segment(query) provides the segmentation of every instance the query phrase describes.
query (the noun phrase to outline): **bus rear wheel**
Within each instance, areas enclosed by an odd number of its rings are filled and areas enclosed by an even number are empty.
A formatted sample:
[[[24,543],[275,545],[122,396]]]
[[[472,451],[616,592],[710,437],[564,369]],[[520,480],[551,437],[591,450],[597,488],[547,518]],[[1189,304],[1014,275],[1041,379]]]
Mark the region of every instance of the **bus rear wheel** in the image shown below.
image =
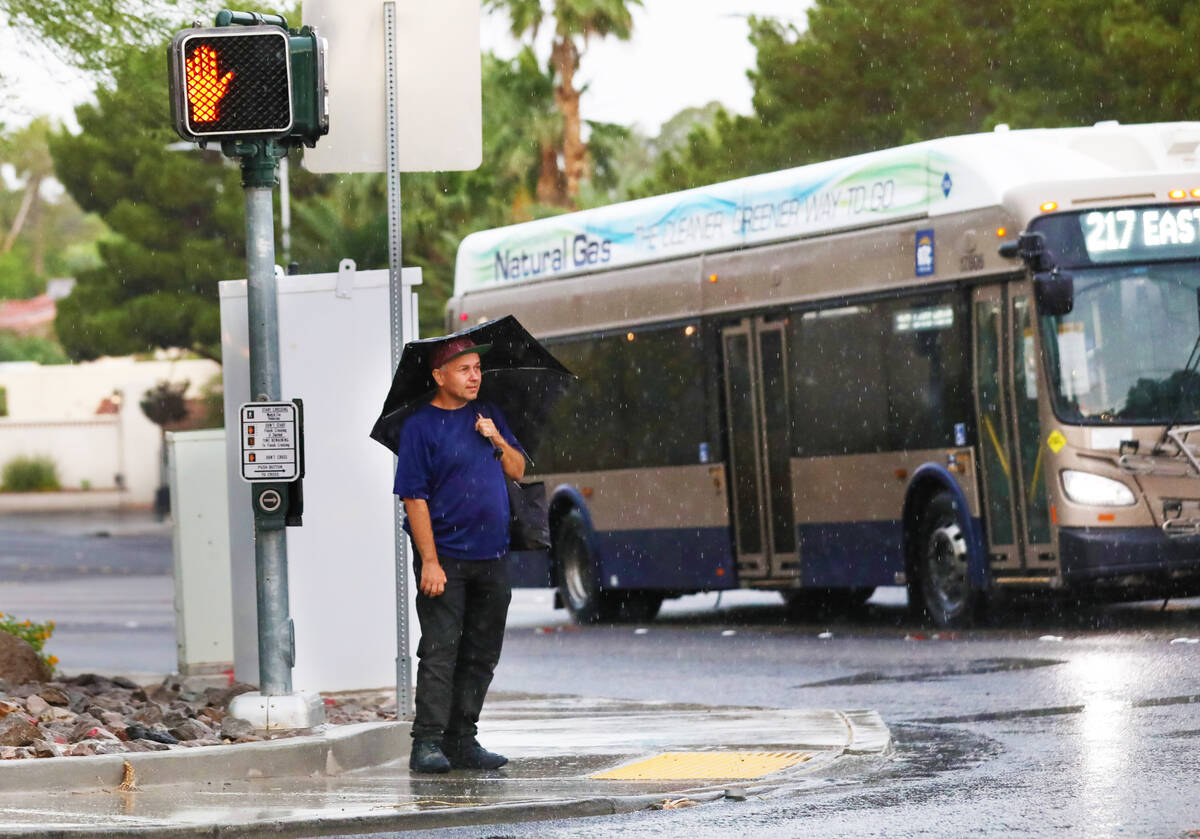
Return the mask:
[[[981,594],[970,585],[968,570],[970,553],[965,522],[957,509],[954,497],[948,492],[940,491],[930,499],[917,524],[912,570],[909,576],[909,602],[919,614],[940,628],[959,628],[971,625],[981,604]]]

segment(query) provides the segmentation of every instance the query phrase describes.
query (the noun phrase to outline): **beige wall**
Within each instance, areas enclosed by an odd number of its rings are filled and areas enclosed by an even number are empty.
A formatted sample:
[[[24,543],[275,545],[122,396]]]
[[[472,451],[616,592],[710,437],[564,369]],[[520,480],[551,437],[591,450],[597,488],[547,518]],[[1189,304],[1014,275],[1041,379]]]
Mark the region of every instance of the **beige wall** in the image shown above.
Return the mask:
[[[164,379],[173,382],[189,381],[188,398],[198,398],[205,383],[221,373],[220,365],[208,359],[138,361],[130,357],[101,359],[80,364],[48,365],[21,362],[0,364],[0,385],[7,390],[8,418],[25,420],[64,419],[81,419],[93,417],[102,401],[117,392],[136,403],[147,389]]]
[[[160,479],[161,430],[146,418],[139,406],[142,394],[161,380],[190,380],[189,395],[197,395],[205,383],[220,372],[220,366],[208,360],[138,362],[127,359],[108,359],[77,365],[0,364],[0,383],[7,391],[9,415],[0,419],[0,466],[17,456],[47,455],[56,462],[63,489],[81,489],[85,481],[94,490],[118,489],[116,476],[121,474],[125,490],[120,499],[123,504],[142,506],[151,504]],[[118,394],[119,413],[96,415],[96,409],[102,400]]]

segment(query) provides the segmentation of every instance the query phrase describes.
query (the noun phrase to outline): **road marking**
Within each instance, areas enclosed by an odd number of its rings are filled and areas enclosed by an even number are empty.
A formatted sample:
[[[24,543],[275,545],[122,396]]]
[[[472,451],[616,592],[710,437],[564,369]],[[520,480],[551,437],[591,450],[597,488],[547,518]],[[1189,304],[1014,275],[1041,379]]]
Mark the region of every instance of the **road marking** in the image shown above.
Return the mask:
[[[675,780],[698,779],[745,779],[758,778],[809,761],[813,755],[807,752],[785,751],[781,752],[669,752],[589,776],[593,779],[606,780]]]

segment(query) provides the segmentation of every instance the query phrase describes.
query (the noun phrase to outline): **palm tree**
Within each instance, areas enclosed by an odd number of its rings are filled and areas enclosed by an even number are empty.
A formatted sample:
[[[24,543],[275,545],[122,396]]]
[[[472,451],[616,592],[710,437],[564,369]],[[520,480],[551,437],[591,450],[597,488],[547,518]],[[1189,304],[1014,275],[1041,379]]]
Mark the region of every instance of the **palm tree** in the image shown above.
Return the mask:
[[[554,27],[550,64],[555,80],[554,99],[562,120],[562,153],[567,203],[573,205],[578,199],[581,182],[587,179],[587,148],[582,139],[579,101],[581,90],[576,86],[575,76],[590,38],[613,36],[626,41],[632,34],[631,7],[642,6],[642,0],[553,0],[552,10],[548,13],[541,0],[485,0],[486,8],[505,11],[510,15],[512,34],[519,39],[528,35],[532,43],[549,13]]]
[[[521,221],[530,219],[531,200],[546,207],[559,208],[570,206],[566,193],[566,183],[559,161],[562,146],[563,120],[555,108],[553,72],[542,67],[532,49],[527,46],[510,62],[488,55],[485,59],[485,141],[487,145],[486,159],[494,160],[498,177],[506,192],[511,191],[513,220]]]
[[[21,202],[0,246],[0,254],[7,253],[13,249],[18,237],[27,224],[33,234],[33,247],[34,273],[43,274],[44,250],[40,191],[44,182],[53,176],[54,170],[47,143],[50,126],[49,120],[41,116],[25,127],[5,137],[0,137],[0,162],[12,165],[19,180],[25,181]]]

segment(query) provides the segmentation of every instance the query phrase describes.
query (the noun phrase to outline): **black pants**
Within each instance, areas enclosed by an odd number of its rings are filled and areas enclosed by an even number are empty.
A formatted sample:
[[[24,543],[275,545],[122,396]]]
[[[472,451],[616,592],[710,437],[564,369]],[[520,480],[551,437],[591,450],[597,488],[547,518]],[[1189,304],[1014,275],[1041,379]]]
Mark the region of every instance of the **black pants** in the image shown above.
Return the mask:
[[[459,560],[441,557],[440,562],[447,579],[443,594],[432,598],[420,593],[421,560],[418,556],[413,563],[417,582],[416,609],[422,633],[417,652],[418,664],[412,737],[417,740],[438,740],[476,735],[477,722],[500,655],[511,593],[506,557],[488,560]]]

